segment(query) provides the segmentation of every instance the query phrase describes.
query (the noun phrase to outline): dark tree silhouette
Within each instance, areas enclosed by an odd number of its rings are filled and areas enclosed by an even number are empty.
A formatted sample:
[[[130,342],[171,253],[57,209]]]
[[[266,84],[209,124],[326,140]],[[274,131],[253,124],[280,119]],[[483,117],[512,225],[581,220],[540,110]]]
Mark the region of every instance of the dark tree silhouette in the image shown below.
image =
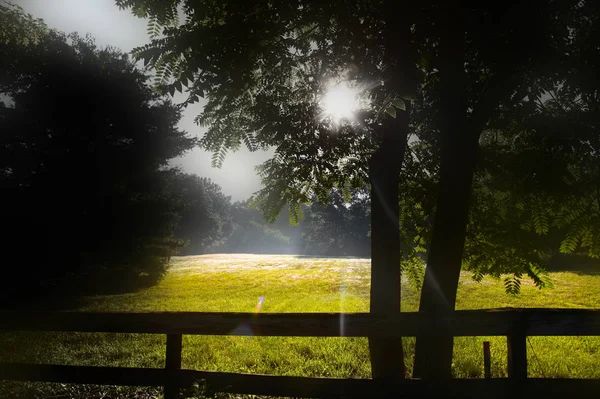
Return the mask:
[[[440,134],[440,165],[438,194],[425,278],[421,296],[420,311],[435,315],[454,310],[469,217],[469,208],[473,177],[476,169],[480,136],[496,117],[513,109],[516,103],[540,97],[543,83],[559,86],[568,76],[565,68],[573,58],[569,47],[578,35],[577,24],[585,18],[597,19],[598,8],[586,2],[564,2],[538,1],[527,3],[494,2],[471,8],[459,2],[448,3],[448,9],[439,9],[448,15],[439,44],[439,115],[437,124]],[[451,377],[452,338],[424,337],[417,337],[415,372],[418,377],[435,378],[447,378]],[[482,24],[494,20],[493,32]],[[482,64],[488,77],[482,79]],[[517,275],[522,263],[516,262]],[[530,267],[528,271],[535,275],[535,269]]]
[[[177,191],[182,194],[185,207],[180,215],[178,226],[175,232],[175,236],[186,241],[186,246],[179,251],[179,255],[191,255],[209,252],[222,243],[233,231],[232,210],[230,199],[221,192],[221,188],[209,179],[187,174],[181,174],[175,180]]]
[[[231,207],[232,223],[232,232],[222,245],[216,247],[214,251],[220,253],[248,253],[271,254],[297,254],[297,243],[293,243],[290,236],[288,235],[289,231],[284,232],[276,223],[267,223],[263,220],[261,212],[251,206],[251,201],[235,202]],[[300,226],[293,226],[294,229],[299,230]],[[289,224],[287,220],[284,222]]]
[[[305,217],[302,230],[303,246],[303,252],[310,255],[343,256],[360,256],[364,257],[370,255],[370,240],[369,236],[370,226],[370,202],[368,194],[365,190],[345,201],[341,192],[334,190],[328,203],[322,205],[317,202],[313,203],[305,212]]]
[[[181,244],[174,235],[180,213],[184,206],[174,184],[178,171],[168,168],[168,161],[191,148],[196,141],[175,127],[181,117],[179,109],[161,98],[146,85],[147,76],[136,69],[127,56],[112,48],[98,49],[90,39],[48,31],[35,43],[3,43],[0,65],[0,91],[6,100],[1,109],[0,179],[3,195],[2,219],[4,264],[5,271],[13,276],[1,291],[9,298],[26,297],[44,292],[61,293],[67,283],[70,288],[99,288],[130,283],[142,276],[153,281],[164,272],[168,259]]]

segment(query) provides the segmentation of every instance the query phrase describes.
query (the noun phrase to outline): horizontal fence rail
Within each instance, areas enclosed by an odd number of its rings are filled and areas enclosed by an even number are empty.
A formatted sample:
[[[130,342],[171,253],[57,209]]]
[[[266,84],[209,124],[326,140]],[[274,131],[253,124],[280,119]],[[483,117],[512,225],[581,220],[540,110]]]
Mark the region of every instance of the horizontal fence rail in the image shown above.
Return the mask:
[[[600,392],[600,380],[562,379],[528,379],[524,381],[512,381],[508,379],[455,379],[448,382],[433,382],[415,379],[384,383],[369,379],[352,379],[320,378],[198,371],[194,370],[180,370],[176,374],[163,369],[129,368],[11,364],[0,364],[0,375],[7,379],[25,381],[44,381],[89,384],[150,386],[160,386],[173,383],[179,386],[189,386],[196,381],[204,381],[216,392],[275,396],[316,398],[323,397],[370,398],[377,397],[376,393],[382,393],[399,398],[417,398],[437,396],[442,391],[445,397],[468,398],[499,398],[518,397],[545,398],[549,397],[572,398],[592,398],[597,399]]]
[[[436,317],[422,313],[400,313],[393,317],[381,317],[365,313],[335,314],[321,313],[281,313],[277,314],[168,312],[134,313],[57,312],[0,312],[0,331],[54,331],[167,334],[166,361],[163,369],[44,365],[13,363],[0,363],[0,380],[38,381],[116,385],[165,386],[165,399],[177,399],[181,387],[190,387],[195,381],[204,380],[213,391],[222,392],[276,396],[311,397],[412,397],[503,398],[511,396],[560,397],[600,397],[600,380],[562,379],[527,379],[526,336],[600,336],[600,310],[566,309],[506,309],[456,311]],[[455,379],[443,382],[425,381],[416,379],[387,382],[368,379],[338,379],[211,372],[181,369],[182,334],[321,337],[342,337],[340,323],[343,322],[343,337],[358,337],[435,335],[466,336],[506,336],[508,345],[508,365],[509,379]]]
[[[433,316],[418,312],[403,312],[392,318],[381,317],[367,313],[264,313],[260,314],[244,313],[160,312],[137,313],[67,312],[0,312],[0,331],[52,331],[177,334],[321,337],[342,337],[340,323],[343,322],[343,336],[350,337],[385,336],[415,336],[421,334],[439,334],[457,336],[505,336],[518,329],[521,334],[528,336],[600,336],[600,310],[572,309],[490,309],[456,311],[443,316]],[[250,327],[235,331],[241,324]]]

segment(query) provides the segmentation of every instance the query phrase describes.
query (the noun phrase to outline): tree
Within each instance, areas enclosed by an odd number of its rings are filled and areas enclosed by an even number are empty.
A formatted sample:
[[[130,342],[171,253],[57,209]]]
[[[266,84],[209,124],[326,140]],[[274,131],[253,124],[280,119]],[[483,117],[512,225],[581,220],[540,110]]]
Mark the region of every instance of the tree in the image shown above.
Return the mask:
[[[420,2],[416,4],[397,4],[390,1],[353,3],[304,1],[296,3],[258,2],[229,2],[216,5],[205,2],[173,2],[160,4],[143,0],[122,0],[117,3],[165,27],[163,35],[135,53],[157,69],[160,81],[166,76],[165,91],[182,90],[182,83],[188,86],[191,102],[206,94],[209,102],[197,121],[210,126],[202,145],[215,152],[216,164],[224,157],[227,148],[276,146],[276,155],[260,169],[266,188],[256,198],[269,219],[274,219],[284,204],[289,203],[293,222],[300,218],[300,205],[315,195],[325,203],[332,189],[356,188],[370,182],[372,211],[372,312],[390,316],[399,310],[400,255],[412,256],[427,244],[429,248],[420,309],[433,315],[453,311],[469,221],[469,207],[480,136],[497,116],[516,108],[529,94],[537,95],[547,80],[556,86],[565,64],[574,26],[591,7],[587,2],[567,1],[559,4],[543,0],[522,4],[518,2]],[[426,175],[424,182],[435,181],[435,215],[419,215],[419,227],[402,231],[403,237],[417,240],[414,245],[400,246],[399,227],[411,224],[398,210],[398,177],[404,159],[406,171],[415,172],[414,164],[430,161],[414,158],[415,150],[404,156],[410,130],[430,137],[429,146],[439,160],[434,179]],[[327,79],[342,77],[351,83],[365,85],[371,104],[358,118],[360,125],[333,126],[321,117],[317,99]],[[431,378],[449,378],[452,352],[452,338],[418,337],[416,375]],[[399,341],[371,343],[373,373],[376,378],[404,375]],[[188,17],[183,25],[173,23],[179,3]],[[401,197],[399,206],[406,211],[415,200]],[[431,189],[400,181],[420,193]]]
[[[32,15],[25,13],[22,8],[17,5],[7,2],[3,2],[0,6],[0,42],[3,46],[20,45],[25,45],[39,42],[48,32],[48,28],[42,19],[34,19]]]
[[[182,193],[186,205],[180,216],[178,226],[174,234],[179,238],[187,241],[187,245],[178,252],[182,255],[191,255],[205,253],[222,243],[233,231],[230,198],[223,194],[220,187],[209,179],[187,174],[180,174],[177,179],[177,191]]]
[[[231,207],[232,232],[222,244],[214,249],[216,252],[235,253],[272,253],[276,254],[287,253],[296,253],[297,246],[291,242],[291,238],[275,225],[265,223],[260,212],[256,209],[252,207],[250,201],[235,202]]]
[[[10,298],[19,294],[25,297],[51,291],[58,295],[59,287],[69,283],[69,290],[95,287],[102,289],[120,282],[127,284],[142,277],[153,280],[164,272],[168,259],[181,245],[174,235],[178,215],[184,205],[174,190],[173,181],[178,172],[167,167],[169,160],[184,153],[196,143],[175,127],[181,117],[179,109],[153,92],[146,84],[147,76],[136,69],[127,56],[112,48],[98,49],[91,39],[49,31],[35,41],[2,43],[0,69],[0,91],[10,102],[1,106],[0,179],[4,204],[2,211],[5,253],[5,265],[16,274],[4,293]],[[27,262],[27,267],[14,267]]]
[[[467,229],[472,178],[475,171],[480,134],[497,114],[509,110],[528,96],[539,96],[541,83],[546,77],[556,85],[561,75],[561,62],[569,53],[565,49],[571,37],[569,32],[574,20],[573,16],[586,7],[583,3],[565,2],[559,5],[552,2],[538,2],[516,7],[508,3],[488,4],[469,9],[455,7],[449,34],[440,39],[440,98],[442,105],[444,124],[440,127],[441,153],[439,191],[424,283],[421,298],[420,310],[434,315],[453,310]],[[433,378],[449,378],[452,352],[452,338],[418,337],[415,369],[417,376]],[[493,32],[488,31],[472,21],[485,21],[487,17],[496,20]],[[491,78],[480,79],[482,71]],[[490,90],[480,90],[487,86]]]
[[[408,131],[407,108],[417,86],[418,72],[414,65],[415,52],[410,47],[410,15],[390,0],[384,3],[362,1],[341,5],[335,2],[256,2],[232,1],[216,4],[192,1],[152,2],[141,0],[116,1],[123,8],[131,7],[135,15],[150,18],[150,30],[154,36],[152,43],[134,51],[135,56],[154,67],[157,73],[156,83],[172,94],[187,87],[188,105],[205,96],[208,101],[197,121],[209,128],[200,144],[214,152],[214,163],[219,165],[228,149],[237,149],[243,142],[250,150],[270,146],[277,148],[275,157],[263,165],[261,172],[266,188],[255,198],[268,220],[273,221],[286,203],[290,208],[290,220],[295,224],[301,216],[301,203],[308,203],[314,195],[326,203],[332,188],[357,189],[370,182],[373,189],[372,210],[372,284],[371,311],[387,316],[400,311],[400,272],[398,214],[398,178]],[[369,107],[356,118],[361,123],[337,125],[322,115],[318,100],[328,84],[337,84],[341,78],[352,86],[368,87]],[[401,341],[372,340],[370,344],[375,377],[404,376]],[[181,8],[187,19],[181,25],[177,20],[177,6]]]
[[[360,194],[352,196],[349,201],[345,201],[340,191],[334,190],[327,204],[322,205],[315,201],[305,212],[305,217],[302,234],[304,246],[303,250],[306,254],[336,256],[368,256],[370,252],[370,241],[369,237],[370,223],[370,206],[367,192],[363,190]]]
[[[365,190],[360,190],[350,198],[350,202],[346,204],[345,218],[348,229],[346,233],[345,242],[346,254],[352,256],[368,257],[370,254],[370,216],[371,206],[369,193]]]
[[[544,251],[546,257],[558,250],[565,253],[572,253],[580,244],[591,258],[598,258],[598,247],[598,167],[597,156],[600,145],[598,141],[598,109],[594,107],[598,86],[593,80],[581,85],[581,80],[574,86],[567,76],[558,86],[548,87],[542,98],[530,98],[518,107],[510,121],[503,117],[494,122],[498,130],[486,132],[482,137],[482,146],[485,162],[476,179],[481,188],[487,191],[487,201],[477,201],[497,213],[496,220],[509,220],[512,224],[510,232],[505,229],[504,246],[510,248],[520,245]],[[479,222],[479,226],[486,227],[487,219]]]

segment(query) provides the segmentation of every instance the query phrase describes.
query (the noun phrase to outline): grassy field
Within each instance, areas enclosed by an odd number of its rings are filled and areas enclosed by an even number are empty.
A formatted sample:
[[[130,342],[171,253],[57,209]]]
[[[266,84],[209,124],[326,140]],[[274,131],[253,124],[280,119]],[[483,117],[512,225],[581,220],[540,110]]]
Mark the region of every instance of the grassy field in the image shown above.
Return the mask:
[[[66,310],[97,311],[226,311],[254,312],[261,296],[265,298],[259,312],[367,312],[369,307],[369,259],[311,258],[291,256],[247,255],[232,255],[228,254],[173,258],[171,270],[158,285],[135,293],[86,297]],[[204,370],[329,377],[370,377],[367,340],[362,338],[212,337],[184,336],[183,367]],[[121,334],[81,333],[15,333],[0,335],[0,361],[136,367],[164,367],[165,336]],[[463,273],[459,289],[457,309],[519,307],[600,308],[600,274],[568,272],[551,273],[555,288],[541,291],[524,281],[520,296],[507,296],[500,281],[485,279],[480,283],[473,281],[467,273]],[[530,339],[528,349],[530,376],[551,377],[600,378],[600,337],[540,337]],[[491,340],[492,372],[495,377],[506,376],[506,340],[502,337],[456,338],[453,368],[456,377],[475,378],[483,376],[482,340]],[[418,292],[403,280],[403,311],[417,311]],[[405,338],[404,342],[409,374],[412,367],[414,338]]]

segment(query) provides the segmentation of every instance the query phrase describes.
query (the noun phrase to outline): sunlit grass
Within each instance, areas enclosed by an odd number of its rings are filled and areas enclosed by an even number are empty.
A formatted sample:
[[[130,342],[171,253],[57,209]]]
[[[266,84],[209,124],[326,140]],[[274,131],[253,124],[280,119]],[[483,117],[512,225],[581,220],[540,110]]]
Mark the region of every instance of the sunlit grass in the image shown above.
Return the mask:
[[[260,312],[367,312],[369,307],[369,259],[309,258],[289,256],[227,255],[208,255],[193,257],[174,258],[170,272],[158,285],[135,293],[87,297],[68,310],[101,311],[199,311],[254,312],[260,297],[265,296]],[[217,336],[208,337],[185,335],[183,345],[183,368],[206,370],[329,377],[370,377],[367,340],[363,338],[300,338]],[[0,336],[0,361],[136,367],[164,367],[166,337],[161,335],[82,333],[23,333],[4,334]],[[462,274],[457,303],[457,309],[512,307],[600,308],[600,276],[561,272],[550,274],[556,288],[541,291],[525,282],[520,296],[507,296],[500,281],[488,279],[476,284],[467,273]],[[600,337],[537,337],[529,339],[528,350],[530,376],[548,377],[600,378]],[[492,371],[495,377],[506,376],[506,339],[502,337],[456,338],[453,370],[456,377],[483,377],[482,341],[491,341]],[[404,311],[416,311],[418,304],[418,292],[405,281],[402,294]],[[410,373],[415,339],[407,337],[404,341]]]

